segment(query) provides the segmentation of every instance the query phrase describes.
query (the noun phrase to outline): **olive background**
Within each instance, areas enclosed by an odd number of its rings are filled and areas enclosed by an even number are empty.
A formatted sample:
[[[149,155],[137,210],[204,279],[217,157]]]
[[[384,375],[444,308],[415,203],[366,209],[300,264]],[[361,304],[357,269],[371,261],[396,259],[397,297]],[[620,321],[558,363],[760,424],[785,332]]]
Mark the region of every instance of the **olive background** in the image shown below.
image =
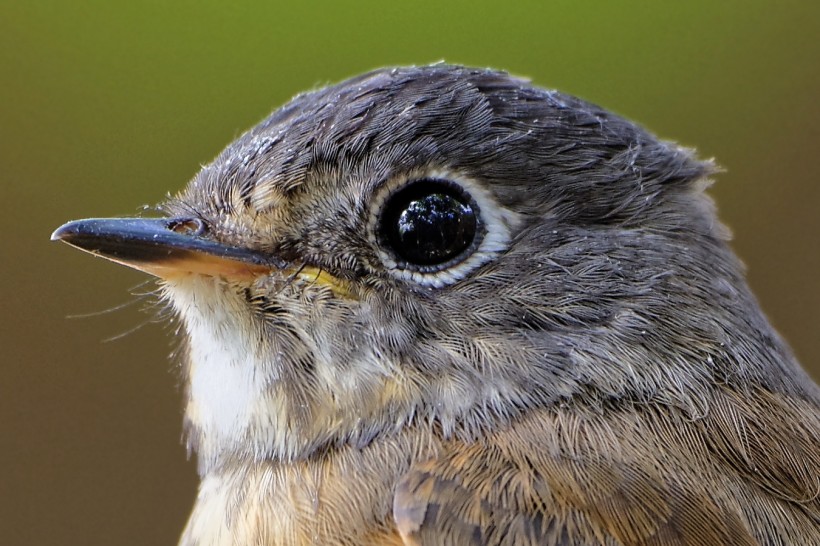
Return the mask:
[[[195,465],[181,444],[181,393],[173,362],[174,332],[148,298],[129,295],[152,290],[144,275],[48,241],[51,231],[66,220],[97,216],[132,215],[177,190],[231,140],[295,94],[380,66],[445,61],[506,69],[542,85],[575,94],[640,122],[661,136],[699,149],[701,157],[715,157],[726,170],[712,189],[723,221],[735,231],[734,247],[748,266],[750,281],[768,315],[815,378],[820,377],[820,243],[818,135],[820,124],[820,2],[707,1],[671,2],[540,1],[504,2],[304,2],[14,1],[0,0],[0,268],[3,312],[0,333],[0,543],[11,545],[98,545],[174,544],[196,495]]]

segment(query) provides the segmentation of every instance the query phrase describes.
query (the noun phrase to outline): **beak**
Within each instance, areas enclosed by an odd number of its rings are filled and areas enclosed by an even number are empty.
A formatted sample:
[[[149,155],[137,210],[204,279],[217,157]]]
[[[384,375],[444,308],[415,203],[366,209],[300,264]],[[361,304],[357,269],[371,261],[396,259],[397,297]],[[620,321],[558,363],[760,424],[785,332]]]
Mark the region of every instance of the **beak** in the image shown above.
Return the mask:
[[[244,248],[221,244],[205,237],[205,225],[201,220],[190,218],[161,218],[153,219],[131,218],[113,218],[109,219],[86,219],[69,222],[56,230],[51,236],[51,240],[59,240],[94,255],[137,269],[164,279],[171,279],[192,273],[233,279],[258,277],[271,271],[285,269],[287,264],[267,255]]]

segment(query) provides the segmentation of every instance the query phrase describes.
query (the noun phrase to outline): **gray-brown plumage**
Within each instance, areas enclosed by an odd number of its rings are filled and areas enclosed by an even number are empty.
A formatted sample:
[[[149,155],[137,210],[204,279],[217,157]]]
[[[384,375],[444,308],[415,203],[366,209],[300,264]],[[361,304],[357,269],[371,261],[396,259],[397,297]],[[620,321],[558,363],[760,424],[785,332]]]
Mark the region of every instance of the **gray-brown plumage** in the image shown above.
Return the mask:
[[[181,317],[187,337],[185,418],[189,445],[198,457],[202,484],[181,545],[366,544],[722,545],[820,545],[820,394],[760,311],[704,191],[713,166],[604,110],[566,95],[540,89],[500,72],[439,65],[378,71],[296,98],[231,145],[163,208],[167,220],[85,220],[64,225],[54,237],[161,277],[163,294]]]

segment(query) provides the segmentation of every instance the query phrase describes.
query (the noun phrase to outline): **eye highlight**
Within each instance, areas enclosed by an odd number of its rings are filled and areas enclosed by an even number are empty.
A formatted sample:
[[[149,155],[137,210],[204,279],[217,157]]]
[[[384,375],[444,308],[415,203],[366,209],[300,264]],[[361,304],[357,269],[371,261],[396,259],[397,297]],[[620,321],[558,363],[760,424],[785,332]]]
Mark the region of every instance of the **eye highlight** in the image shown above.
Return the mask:
[[[456,282],[506,249],[509,244],[511,231],[519,222],[518,215],[500,205],[491,191],[478,181],[447,171],[432,170],[418,172],[391,179],[376,188],[370,206],[368,232],[382,265],[394,276],[424,286],[439,288]]]
[[[483,235],[480,223],[480,211],[473,198],[459,186],[447,180],[427,178],[412,181],[388,197],[377,222],[377,235],[381,243],[390,248],[395,254],[400,267],[428,272],[439,270],[459,262],[465,253],[473,248]]]

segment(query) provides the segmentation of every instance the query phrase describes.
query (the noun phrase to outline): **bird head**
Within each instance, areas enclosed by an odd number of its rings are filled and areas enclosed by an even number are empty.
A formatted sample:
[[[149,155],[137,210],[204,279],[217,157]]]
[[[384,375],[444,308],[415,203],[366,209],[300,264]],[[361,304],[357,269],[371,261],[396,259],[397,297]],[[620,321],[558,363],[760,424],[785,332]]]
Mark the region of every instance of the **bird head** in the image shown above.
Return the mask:
[[[762,344],[777,344],[755,306],[704,189],[714,166],[695,159],[690,151],[658,139],[632,123],[579,99],[539,88],[501,72],[439,65],[376,71],[296,98],[232,143],[180,193],[163,204],[163,219],[78,220],[56,231],[55,238],[161,277],[161,292],[182,320],[187,338],[184,365],[188,438],[205,468],[229,459],[300,459],[338,444],[362,445],[410,426],[434,427],[442,436],[474,437],[530,408],[574,404],[602,407],[613,400],[674,405],[694,413],[702,410],[708,386],[728,378],[768,377],[775,363],[746,357]]]

